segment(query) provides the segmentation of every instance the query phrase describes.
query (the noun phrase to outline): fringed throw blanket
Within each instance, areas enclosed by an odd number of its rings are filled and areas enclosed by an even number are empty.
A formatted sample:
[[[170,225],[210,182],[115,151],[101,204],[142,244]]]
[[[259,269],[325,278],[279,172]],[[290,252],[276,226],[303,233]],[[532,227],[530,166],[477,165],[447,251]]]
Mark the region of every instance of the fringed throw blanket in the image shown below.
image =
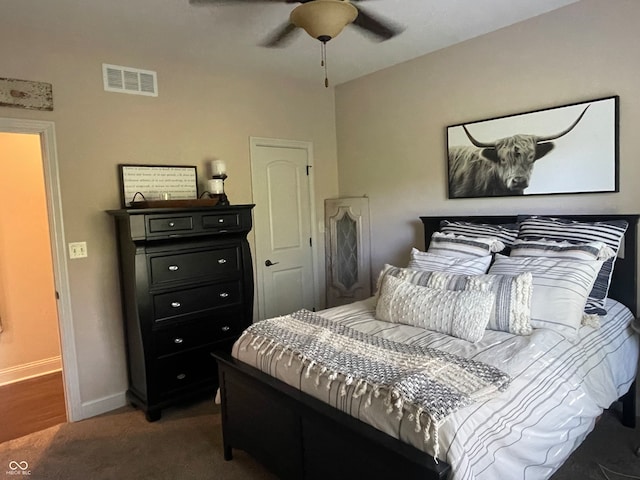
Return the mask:
[[[316,387],[329,389],[334,380],[342,381],[341,395],[346,395],[348,390],[355,398],[366,396],[365,406],[371,405],[371,397],[383,395],[387,413],[396,412],[399,418],[405,416],[415,423],[416,432],[424,432],[425,441],[432,439],[436,462],[438,454],[438,429],[451,413],[480,400],[488,398],[505,389],[510,383],[510,377],[498,369],[481,362],[470,360],[435,349],[409,345],[366,334],[333,322],[307,310],[301,310],[290,315],[257,322],[246,330],[241,338],[250,335],[251,339],[243,348],[252,347],[262,355],[285,361],[291,366],[294,355],[301,359],[300,368],[306,377],[315,376]]]

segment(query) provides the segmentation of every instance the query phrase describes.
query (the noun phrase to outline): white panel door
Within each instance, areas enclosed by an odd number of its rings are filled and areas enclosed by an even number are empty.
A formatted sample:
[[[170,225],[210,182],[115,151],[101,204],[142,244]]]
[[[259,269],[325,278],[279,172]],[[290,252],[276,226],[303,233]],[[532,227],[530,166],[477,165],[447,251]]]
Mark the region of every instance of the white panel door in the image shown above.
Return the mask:
[[[313,310],[315,306],[315,287],[313,267],[309,171],[309,146],[300,141],[301,146],[283,146],[253,141],[251,150],[252,182],[254,201],[254,226],[256,242],[256,258],[258,317],[262,319],[291,313],[302,308]]]

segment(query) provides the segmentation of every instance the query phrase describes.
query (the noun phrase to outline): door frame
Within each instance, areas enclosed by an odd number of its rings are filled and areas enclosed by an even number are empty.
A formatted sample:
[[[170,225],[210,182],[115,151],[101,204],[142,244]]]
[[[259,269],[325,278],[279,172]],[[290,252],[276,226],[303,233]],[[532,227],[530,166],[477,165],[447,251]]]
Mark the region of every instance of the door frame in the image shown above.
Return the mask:
[[[316,209],[314,181],[314,167],[313,146],[312,142],[293,140],[250,136],[250,160],[252,176],[252,198],[254,204],[253,187],[254,157],[257,147],[290,148],[301,149],[306,151],[309,169],[307,175],[309,198],[310,226],[312,242],[311,251],[314,305],[321,309],[321,297],[318,286],[320,285],[319,278],[318,232],[316,216]],[[256,261],[254,267],[254,272],[256,296],[256,304],[257,318],[262,318],[262,313],[264,310],[264,291],[262,283],[262,277],[257,275],[258,263],[265,260],[258,258],[258,250],[257,245],[260,240],[258,232],[254,228],[254,237],[256,256]]]
[[[77,421],[83,418],[82,414],[77,357],[74,328],[73,323],[63,224],[62,208],[55,131],[55,126],[54,122],[46,121],[0,117],[0,132],[10,133],[33,134],[39,135],[40,139],[45,185],[45,190],[52,256],[55,287],[57,295],[57,310],[59,325],[66,409],[68,422]]]

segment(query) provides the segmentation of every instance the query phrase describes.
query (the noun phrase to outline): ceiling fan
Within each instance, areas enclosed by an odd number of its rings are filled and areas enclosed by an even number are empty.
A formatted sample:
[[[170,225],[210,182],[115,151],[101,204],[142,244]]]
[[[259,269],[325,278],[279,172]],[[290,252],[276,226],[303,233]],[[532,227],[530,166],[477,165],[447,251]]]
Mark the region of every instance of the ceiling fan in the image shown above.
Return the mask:
[[[359,3],[366,0],[224,0],[188,0],[193,5],[210,5],[236,3],[301,3],[291,12],[289,21],[274,31],[261,45],[268,47],[281,47],[290,42],[301,27],[311,36],[324,44],[339,34],[345,26],[352,24],[364,33],[381,41],[387,40],[402,32],[401,28],[368,12],[359,6],[355,6],[352,2]]]

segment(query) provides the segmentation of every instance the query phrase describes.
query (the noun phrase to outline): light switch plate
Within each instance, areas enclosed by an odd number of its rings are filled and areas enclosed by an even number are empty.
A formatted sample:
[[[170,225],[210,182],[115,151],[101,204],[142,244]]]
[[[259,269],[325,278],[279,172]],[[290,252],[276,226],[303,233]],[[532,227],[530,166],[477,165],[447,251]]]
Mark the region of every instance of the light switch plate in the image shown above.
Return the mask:
[[[69,250],[69,258],[72,259],[83,258],[87,257],[87,246],[86,242],[71,242],[68,244]]]

